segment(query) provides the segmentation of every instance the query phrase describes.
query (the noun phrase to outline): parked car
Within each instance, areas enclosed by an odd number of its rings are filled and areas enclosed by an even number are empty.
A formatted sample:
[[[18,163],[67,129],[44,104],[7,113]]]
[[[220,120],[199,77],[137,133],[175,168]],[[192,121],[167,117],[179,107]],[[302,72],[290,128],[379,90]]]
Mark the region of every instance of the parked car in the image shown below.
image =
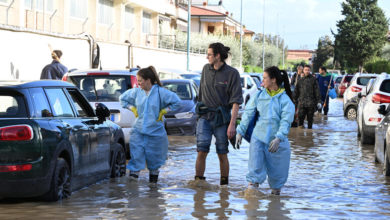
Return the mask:
[[[168,135],[194,135],[196,132],[197,120],[197,116],[195,112],[195,107],[197,102],[198,96],[199,91],[197,86],[192,80],[184,79],[171,79],[169,80],[163,80],[161,81],[164,87],[169,90],[177,94],[181,100],[180,104],[180,108],[172,112],[168,112],[165,116],[165,124],[166,130]]]
[[[259,91],[260,90],[262,89],[262,74],[258,73],[248,73],[253,79]]]
[[[370,74],[356,73],[353,77],[350,82],[350,86],[346,89],[343,98],[343,106],[344,116],[348,118],[349,119],[356,119],[357,110],[357,106],[359,98],[358,97],[358,93],[362,91],[366,86],[370,80],[371,79],[375,79],[377,75],[375,74]]]
[[[108,177],[119,177],[124,175],[126,171],[125,145],[123,131],[118,125],[106,119],[110,114],[108,108],[99,102],[95,112],[78,88],[72,84],[60,81],[34,81],[32,82],[0,82],[0,89],[0,197],[4,198],[17,197],[35,197],[42,196],[45,200],[56,201],[70,196],[71,192]]]
[[[341,80],[340,84],[338,86],[338,90],[336,91],[339,97],[343,97],[343,95],[346,89],[349,87],[351,79],[352,79],[353,75],[344,75],[342,79]]]
[[[361,142],[364,144],[373,144],[375,140],[375,128],[382,120],[384,116],[378,113],[378,106],[383,105],[388,106],[390,102],[390,76],[385,73],[377,76],[376,80],[372,79],[370,81],[364,89],[358,94],[361,98],[358,105],[357,124],[358,122],[358,135],[361,136]]]
[[[199,77],[202,75],[197,72],[194,72],[185,70],[168,68],[158,68],[157,71],[161,80],[168,79],[190,79],[194,78]]]
[[[385,106],[386,105],[380,105],[378,109],[378,113],[383,115],[384,119],[376,126],[375,131],[375,146],[374,150],[375,158],[375,162],[381,163],[383,165],[383,169],[384,173],[386,176],[390,176],[390,130],[389,126],[390,120],[390,108]]]
[[[130,131],[135,122],[135,118],[134,113],[129,110],[122,107],[119,101],[119,96],[124,93],[127,89],[138,87],[136,75],[138,68],[132,71],[126,70],[92,70],[78,70],[64,75],[63,80],[72,83],[77,86],[86,97],[93,107],[96,102],[104,103],[111,111],[110,120],[121,126],[125,135],[126,151],[127,158],[129,159],[130,155],[129,151]]]
[[[243,93],[244,107],[248,101],[249,101],[250,97],[254,95],[258,90],[255,82],[252,77],[248,74],[244,73],[245,74],[240,74],[242,90]]]

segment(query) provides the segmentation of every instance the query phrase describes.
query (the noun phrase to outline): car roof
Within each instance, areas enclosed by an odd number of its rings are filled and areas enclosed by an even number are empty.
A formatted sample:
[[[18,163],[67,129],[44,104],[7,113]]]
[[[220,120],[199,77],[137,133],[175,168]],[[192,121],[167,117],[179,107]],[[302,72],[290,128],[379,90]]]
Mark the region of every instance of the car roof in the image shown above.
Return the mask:
[[[157,71],[158,72],[170,73],[181,74],[198,74],[200,73],[194,72],[193,72],[185,70],[170,68],[158,68]]]
[[[88,73],[108,73],[111,75],[136,75],[138,71],[138,69],[131,71],[128,69],[109,69],[105,70],[93,69],[90,69],[86,70],[78,70],[68,73],[67,72],[68,76],[84,75],[88,75]]]
[[[188,79],[165,79],[160,81],[163,83],[190,83],[194,80]]]
[[[63,81],[59,80],[40,80],[30,81],[32,80],[26,81],[14,80],[11,80],[7,81],[0,81],[0,87],[15,88],[26,88],[41,87],[45,86],[62,87],[75,87],[75,85],[68,82]]]

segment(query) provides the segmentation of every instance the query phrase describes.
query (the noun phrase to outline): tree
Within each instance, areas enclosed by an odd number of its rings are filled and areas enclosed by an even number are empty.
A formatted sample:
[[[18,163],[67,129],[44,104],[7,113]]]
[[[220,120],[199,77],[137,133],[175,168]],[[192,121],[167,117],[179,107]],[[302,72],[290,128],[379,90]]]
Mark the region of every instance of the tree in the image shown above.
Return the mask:
[[[342,14],[346,17],[342,20],[337,22],[337,34],[333,33],[335,37],[335,58],[339,61],[342,66],[351,68],[358,67],[361,72],[363,65],[373,57],[379,54],[379,53],[386,41],[386,36],[388,28],[388,22],[382,9],[377,4],[377,0],[345,0],[342,4]]]
[[[316,55],[313,61],[313,70],[317,72],[319,69],[319,67],[323,66],[329,58],[333,57],[334,53],[334,49],[332,39],[327,35],[322,37],[318,40],[318,46],[316,51]]]

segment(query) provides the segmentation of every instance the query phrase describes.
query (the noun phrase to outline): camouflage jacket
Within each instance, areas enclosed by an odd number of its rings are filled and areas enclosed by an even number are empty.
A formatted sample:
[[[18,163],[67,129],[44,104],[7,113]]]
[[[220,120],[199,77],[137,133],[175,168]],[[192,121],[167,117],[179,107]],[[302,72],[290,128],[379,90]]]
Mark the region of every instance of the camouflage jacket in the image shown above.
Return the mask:
[[[310,75],[303,77],[304,78],[299,79],[293,94],[295,105],[298,105],[298,107],[314,107],[318,104],[316,103],[321,103],[321,97],[319,88],[318,83],[315,77],[313,77],[310,73]]]

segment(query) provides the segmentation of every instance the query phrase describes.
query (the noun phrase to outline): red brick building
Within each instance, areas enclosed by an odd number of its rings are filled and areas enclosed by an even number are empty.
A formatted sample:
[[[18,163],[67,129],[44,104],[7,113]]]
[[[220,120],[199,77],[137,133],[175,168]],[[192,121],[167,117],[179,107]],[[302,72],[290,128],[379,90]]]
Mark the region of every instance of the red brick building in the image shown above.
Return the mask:
[[[309,61],[309,59],[311,59],[314,52],[313,50],[288,50],[287,55],[287,60],[302,60]]]

